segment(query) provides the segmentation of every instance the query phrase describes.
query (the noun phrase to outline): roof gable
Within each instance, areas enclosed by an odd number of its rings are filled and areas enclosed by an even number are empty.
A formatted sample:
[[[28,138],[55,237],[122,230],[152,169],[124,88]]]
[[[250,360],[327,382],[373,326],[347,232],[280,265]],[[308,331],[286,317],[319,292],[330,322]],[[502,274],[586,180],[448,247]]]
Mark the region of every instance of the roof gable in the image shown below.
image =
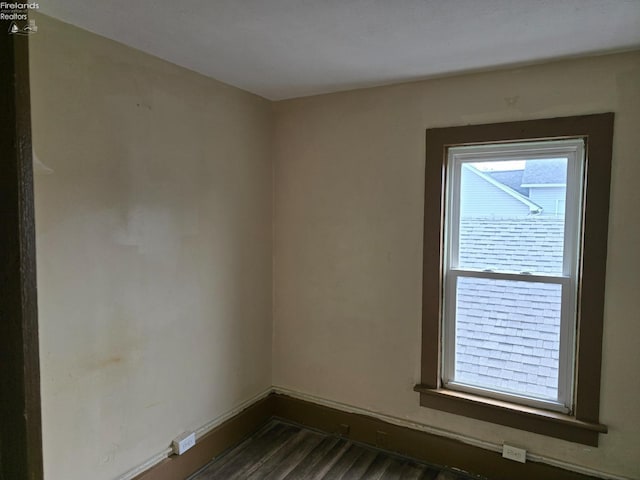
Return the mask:
[[[532,201],[527,197],[494,178],[490,175],[481,171],[468,163],[464,163],[462,167],[473,173],[488,183],[501,190],[512,197],[516,200],[526,205],[532,213],[538,213],[542,211],[542,207],[536,203]]]

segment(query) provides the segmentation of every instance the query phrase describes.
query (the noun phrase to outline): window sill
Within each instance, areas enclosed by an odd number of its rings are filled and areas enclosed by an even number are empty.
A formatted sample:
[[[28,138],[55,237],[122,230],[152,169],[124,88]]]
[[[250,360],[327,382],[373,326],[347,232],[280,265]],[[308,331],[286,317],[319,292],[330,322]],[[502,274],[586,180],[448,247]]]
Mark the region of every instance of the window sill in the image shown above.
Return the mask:
[[[573,442],[597,447],[599,433],[607,433],[607,427],[601,424],[584,421],[569,415],[521,405],[441,388],[436,389],[423,385],[416,385],[413,390],[420,393],[420,402],[422,406],[523,430],[557,438]]]

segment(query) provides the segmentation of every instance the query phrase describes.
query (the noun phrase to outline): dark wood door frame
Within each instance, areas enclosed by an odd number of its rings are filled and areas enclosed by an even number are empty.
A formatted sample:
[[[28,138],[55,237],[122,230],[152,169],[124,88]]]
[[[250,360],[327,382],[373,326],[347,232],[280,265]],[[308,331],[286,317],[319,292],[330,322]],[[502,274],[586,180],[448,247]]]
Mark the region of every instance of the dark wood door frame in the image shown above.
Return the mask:
[[[1,20],[0,25],[0,480],[43,480],[37,307],[32,155],[29,88],[28,37],[9,33],[10,21]]]

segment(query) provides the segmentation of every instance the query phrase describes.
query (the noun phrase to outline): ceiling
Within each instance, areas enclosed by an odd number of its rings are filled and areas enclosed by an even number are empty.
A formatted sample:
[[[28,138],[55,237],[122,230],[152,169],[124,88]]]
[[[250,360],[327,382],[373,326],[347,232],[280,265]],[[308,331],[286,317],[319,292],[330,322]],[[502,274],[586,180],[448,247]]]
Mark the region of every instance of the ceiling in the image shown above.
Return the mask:
[[[179,2],[164,0],[46,0],[40,3],[41,12],[267,98],[274,100],[415,80],[460,72],[522,64],[558,58],[640,48],[640,0],[183,0]]]

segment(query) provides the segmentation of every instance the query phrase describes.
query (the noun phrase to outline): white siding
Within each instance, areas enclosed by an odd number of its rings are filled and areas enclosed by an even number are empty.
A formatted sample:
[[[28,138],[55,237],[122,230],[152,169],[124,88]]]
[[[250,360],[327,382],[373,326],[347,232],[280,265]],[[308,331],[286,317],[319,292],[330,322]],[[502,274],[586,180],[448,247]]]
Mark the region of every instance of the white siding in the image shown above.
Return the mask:
[[[462,168],[461,183],[461,198],[460,211],[461,217],[497,216],[497,217],[525,215],[529,214],[530,210],[527,205],[481,177],[468,168]]]
[[[566,192],[566,187],[531,187],[529,198],[534,202],[542,206],[543,208],[542,215],[555,215],[562,216],[564,215]]]

